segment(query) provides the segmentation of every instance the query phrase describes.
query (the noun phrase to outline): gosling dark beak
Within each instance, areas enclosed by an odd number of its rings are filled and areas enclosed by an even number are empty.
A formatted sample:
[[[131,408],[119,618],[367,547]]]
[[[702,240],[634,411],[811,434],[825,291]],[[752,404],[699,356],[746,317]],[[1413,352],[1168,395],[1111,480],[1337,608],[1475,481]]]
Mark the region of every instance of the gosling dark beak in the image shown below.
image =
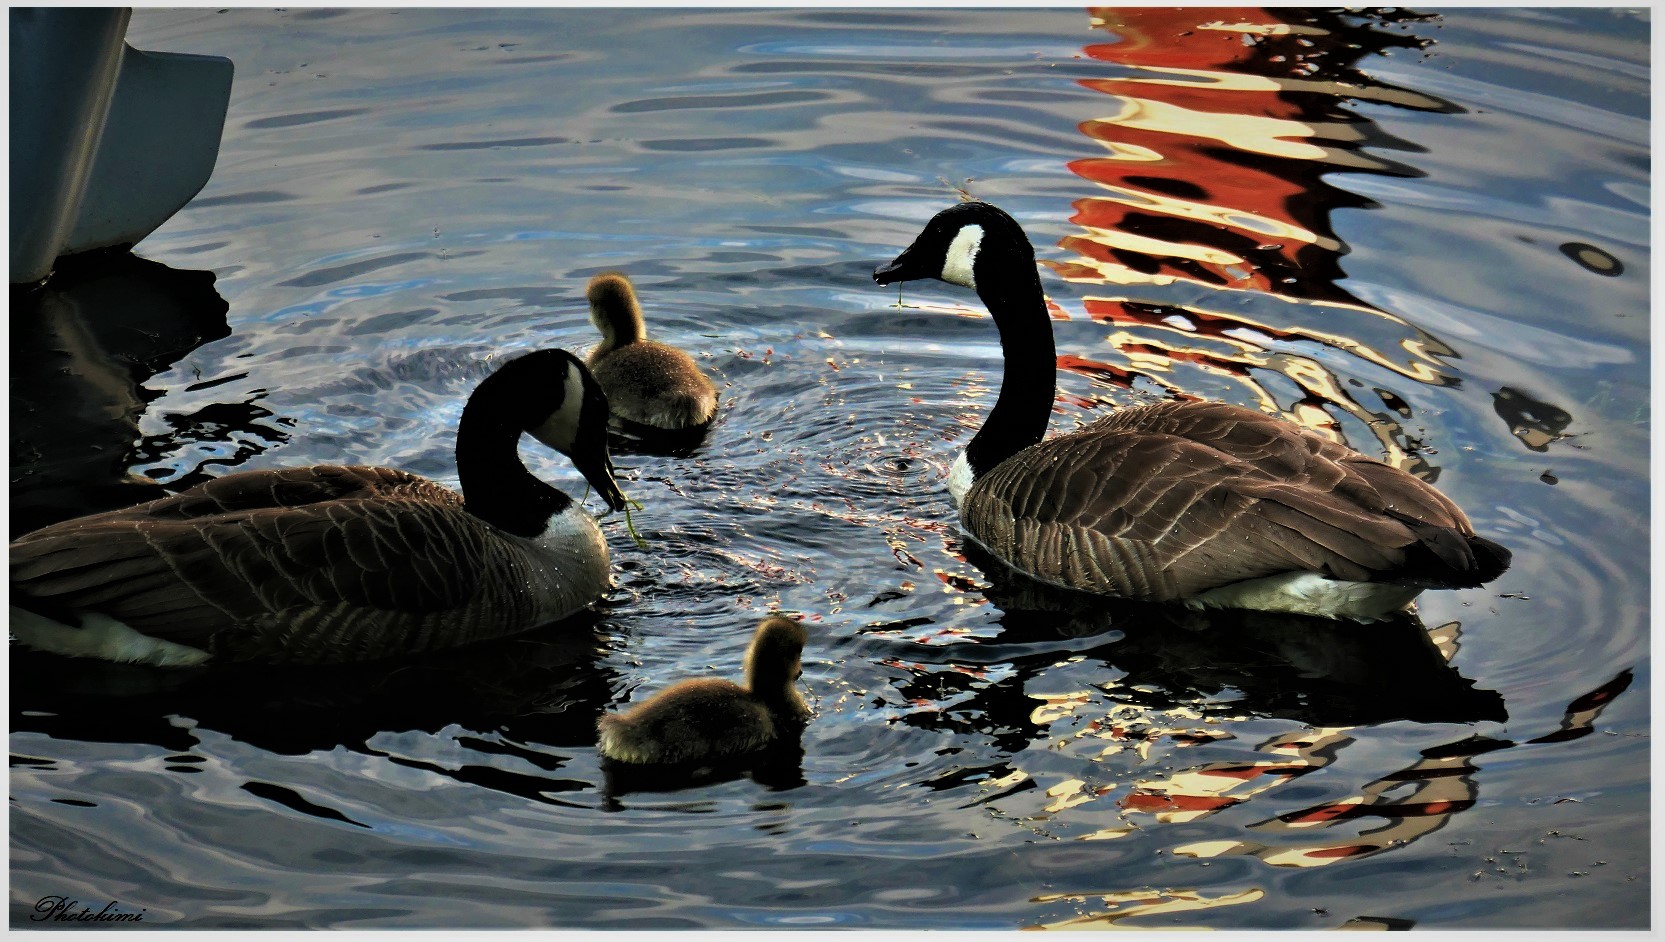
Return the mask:
[[[934,272],[926,271],[913,254],[911,247],[890,263],[879,267],[873,273],[873,280],[880,285],[886,285],[900,281],[915,280],[934,277]]]

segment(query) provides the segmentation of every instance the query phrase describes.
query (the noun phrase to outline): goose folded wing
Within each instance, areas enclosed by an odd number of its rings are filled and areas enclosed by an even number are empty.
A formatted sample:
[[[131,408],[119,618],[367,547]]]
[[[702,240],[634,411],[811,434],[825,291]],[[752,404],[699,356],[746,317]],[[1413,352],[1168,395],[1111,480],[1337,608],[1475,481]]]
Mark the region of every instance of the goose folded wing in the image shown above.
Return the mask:
[[[1178,400],[1119,409],[1087,427],[1088,432],[1115,430],[1143,435],[1168,435],[1201,445],[1219,454],[1219,461],[1234,461],[1271,480],[1286,480],[1321,489],[1344,488],[1364,480],[1354,464],[1388,467],[1347,447],[1268,414],[1227,403]],[[1410,486],[1432,491],[1405,473],[1388,468],[1409,480]],[[1360,495],[1367,502],[1376,498]]]
[[[1089,430],[1119,429],[1147,434],[1171,434],[1219,452],[1222,461],[1230,459],[1248,467],[1247,481],[1258,475],[1270,481],[1289,483],[1315,496],[1334,492],[1366,512],[1386,514],[1471,536],[1473,529],[1458,506],[1431,486],[1407,472],[1361,454],[1341,444],[1267,414],[1223,402],[1175,401],[1121,409],[1090,426]]]
[[[1320,571],[1344,579],[1369,579],[1394,570],[1403,561],[1403,548],[1418,539],[1405,522],[1390,512],[1370,483],[1335,459],[1353,454],[1267,436],[1260,438],[1278,473],[1187,437],[1099,423],[1079,433],[1050,440],[1016,455],[977,481],[966,497],[963,520],[972,535],[1020,569],[1043,580],[1095,592],[1142,599],[1174,600],[1221,585],[1297,570]]]
[[[320,466],[245,471],[209,480],[180,493],[161,498],[144,505],[99,516],[123,516],[142,510],[145,515],[157,519],[193,519],[230,513],[315,505],[330,501],[372,498],[381,494],[426,487],[438,490],[437,486],[418,476],[392,469],[366,466]]]
[[[335,500],[318,504],[178,516],[143,512],[153,505],[67,522],[25,536],[11,546],[11,576],[15,603],[27,596],[29,607],[101,612],[153,637],[202,646],[222,627],[259,621],[315,606],[343,604],[387,611],[421,613],[449,609],[466,603],[478,590],[481,566],[489,551],[486,526],[450,504],[384,497],[376,500]]]

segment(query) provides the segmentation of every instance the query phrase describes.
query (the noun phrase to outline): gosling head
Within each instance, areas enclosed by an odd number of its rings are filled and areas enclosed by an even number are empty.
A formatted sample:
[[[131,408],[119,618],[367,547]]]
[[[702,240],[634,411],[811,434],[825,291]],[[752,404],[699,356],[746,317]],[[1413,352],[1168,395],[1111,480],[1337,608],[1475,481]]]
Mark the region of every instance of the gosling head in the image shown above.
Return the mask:
[[[628,277],[621,272],[609,271],[597,274],[591,278],[586,291],[591,322],[603,336],[603,349],[611,349],[645,339],[645,325],[633,286]]]
[[[1018,223],[998,207],[979,201],[967,201],[944,209],[933,217],[912,244],[893,261],[875,270],[872,277],[880,286],[902,281],[932,278],[977,290],[980,281],[986,281],[991,260],[1003,264],[1021,263],[1033,269],[1033,249]]]
[[[481,384],[479,393],[469,403],[474,408],[476,399],[492,402],[491,409],[501,409],[515,426],[568,457],[613,511],[624,510],[627,501],[614,478],[607,437],[609,409],[605,393],[584,364],[576,357],[562,349],[545,349],[508,360]]]
[[[745,671],[747,686],[752,695],[775,707],[801,717],[808,717],[810,710],[794,684],[801,675],[801,652],[808,638],[807,630],[796,620],[780,615],[772,615],[762,620],[756,630],[745,657]]]

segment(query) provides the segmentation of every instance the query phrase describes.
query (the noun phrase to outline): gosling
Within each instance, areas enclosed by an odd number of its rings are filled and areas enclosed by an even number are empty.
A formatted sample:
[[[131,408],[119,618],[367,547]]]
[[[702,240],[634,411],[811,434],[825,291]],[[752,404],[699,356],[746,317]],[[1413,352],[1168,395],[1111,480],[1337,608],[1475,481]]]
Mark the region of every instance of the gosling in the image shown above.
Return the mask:
[[[745,655],[745,687],[713,677],[679,681],[623,713],[604,715],[599,722],[599,749],[604,757],[625,763],[648,764],[690,763],[754,753],[774,744],[785,734],[799,730],[810,717],[810,710],[793,683],[801,676],[800,656],[808,634],[795,620],[777,615],[762,620]]]
[[[604,339],[588,355],[587,364],[607,394],[615,431],[642,437],[658,432],[682,432],[704,429],[714,418],[718,395],[715,386],[686,353],[674,347],[646,339],[644,319],[630,279],[620,272],[604,272],[593,277],[586,288],[591,320]]]

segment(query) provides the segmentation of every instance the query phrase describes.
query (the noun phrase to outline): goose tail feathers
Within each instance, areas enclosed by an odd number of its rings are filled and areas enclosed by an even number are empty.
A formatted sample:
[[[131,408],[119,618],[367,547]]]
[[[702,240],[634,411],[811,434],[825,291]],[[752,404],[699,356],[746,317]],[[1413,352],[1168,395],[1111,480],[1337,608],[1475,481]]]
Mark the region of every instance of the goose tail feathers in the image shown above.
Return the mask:
[[[1412,520],[1403,520],[1418,539],[1406,548],[1404,565],[1394,581],[1437,588],[1472,588],[1491,582],[1508,569],[1512,559],[1511,551],[1496,542],[1474,534]]]

